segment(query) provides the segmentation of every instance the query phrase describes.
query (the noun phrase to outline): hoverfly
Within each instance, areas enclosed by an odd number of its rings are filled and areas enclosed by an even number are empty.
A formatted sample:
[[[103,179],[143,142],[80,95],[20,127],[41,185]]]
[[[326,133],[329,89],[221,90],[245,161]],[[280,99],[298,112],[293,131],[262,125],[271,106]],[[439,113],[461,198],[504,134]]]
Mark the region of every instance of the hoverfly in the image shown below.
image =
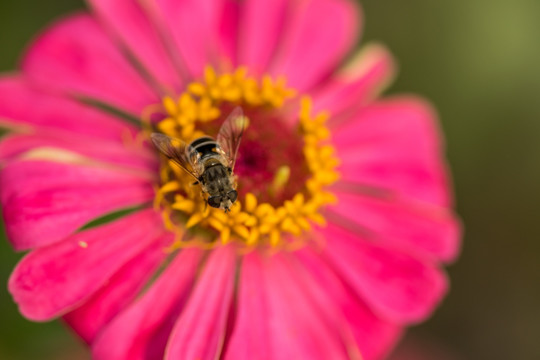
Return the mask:
[[[152,133],[151,138],[156,148],[168,158],[176,163],[196,180],[194,185],[200,184],[203,192],[208,194],[207,204],[215,208],[222,208],[226,213],[237,199],[236,182],[233,172],[240,142],[246,125],[246,121],[241,108],[237,106],[227,118],[222,125],[215,140],[208,136],[201,137],[188,144],[181,140],[159,133]]]

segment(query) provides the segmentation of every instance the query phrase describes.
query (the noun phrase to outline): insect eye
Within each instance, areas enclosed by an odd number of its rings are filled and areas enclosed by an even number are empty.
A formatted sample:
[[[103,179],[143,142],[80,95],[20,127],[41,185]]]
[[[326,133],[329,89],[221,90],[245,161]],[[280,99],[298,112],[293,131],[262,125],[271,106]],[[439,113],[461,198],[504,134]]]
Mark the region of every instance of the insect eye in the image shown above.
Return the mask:
[[[208,203],[211,207],[218,208],[220,207],[221,201],[221,196],[212,196],[208,198]]]
[[[227,193],[229,194],[227,194],[230,201],[233,203],[237,200],[237,191],[233,190],[231,191]]]

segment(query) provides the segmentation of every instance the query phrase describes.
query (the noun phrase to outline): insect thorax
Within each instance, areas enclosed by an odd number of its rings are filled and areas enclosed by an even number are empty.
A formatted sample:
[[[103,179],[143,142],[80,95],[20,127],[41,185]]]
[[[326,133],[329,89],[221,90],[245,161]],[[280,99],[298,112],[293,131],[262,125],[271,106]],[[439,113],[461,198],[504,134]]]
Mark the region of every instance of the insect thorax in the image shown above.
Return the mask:
[[[211,195],[224,194],[233,189],[233,183],[231,180],[231,176],[227,168],[220,163],[215,163],[217,164],[211,166],[205,167],[204,173],[202,175],[202,181],[206,191]]]

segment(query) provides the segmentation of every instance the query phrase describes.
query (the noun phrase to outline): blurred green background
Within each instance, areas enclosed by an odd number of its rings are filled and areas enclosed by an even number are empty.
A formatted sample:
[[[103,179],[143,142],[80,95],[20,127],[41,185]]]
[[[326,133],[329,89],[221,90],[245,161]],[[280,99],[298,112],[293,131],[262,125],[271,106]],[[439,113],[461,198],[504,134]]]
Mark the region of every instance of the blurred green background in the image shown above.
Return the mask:
[[[398,0],[364,0],[363,5],[366,21],[363,41],[377,40],[389,45],[400,65],[400,74],[389,93],[412,92],[424,95],[437,105],[446,134],[447,152],[453,171],[458,211],[464,221],[466,231],[462,256],[449,270],[453,289],[430,321],[410,330],[397,350],[393,359],[540,359],[540,172],[540,19],[540,0],[472,0],[468,1]],[[39,324],[21,318],[3,284],[0,289],[0,359],[88,359],[84,346],[58,322]],[[13,70],[22,51],[33,35],[56,17],[84,7],[83,0],[1,0],[0,5],[0,70],[6,73]],[[11,270],[22,255],[13,253],[5,240],[0,240],[0,281],[5,284]],[[415,354],[420,349],[426,357]]]

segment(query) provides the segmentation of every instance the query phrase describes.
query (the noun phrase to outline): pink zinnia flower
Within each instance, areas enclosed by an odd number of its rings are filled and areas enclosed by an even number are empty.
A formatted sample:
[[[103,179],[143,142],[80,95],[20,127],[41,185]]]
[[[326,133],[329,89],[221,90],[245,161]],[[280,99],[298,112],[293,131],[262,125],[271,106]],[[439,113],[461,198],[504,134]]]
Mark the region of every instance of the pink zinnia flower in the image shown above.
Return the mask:
[[[384,47],[374,44],[363,49],[342,67],[340,63],[355,44],[361,19],[357,8],[347,0],[247,1],[219,0],[89,0],[93,13],[80,13],[58,21],[36,39],[24,57],[20,72],[0,79],[0,124],[11,132],[0,141],[0,198],[8,236],[16,250],[31,250],[15,268],[8,286],[23,315],[37,322],[61,317],[90,345],[95,359],[340,359],[378,359],[388,352],[406,325],[427,319],[448,288],[440,264],[456,258],[459,230],[454,218],[434,110],[425,102],[411,95],[379,100],[377,95],[393,76],[393,62]],[[189,141],[205,133],[214,136],[221,120],[239,104],[249,119],[236,167],[239,197],[230,214],[206,206],[199,190],[183,172],[160,157],[147,138],[153,130]],[[96,221],[114,212],[113,221]]]

